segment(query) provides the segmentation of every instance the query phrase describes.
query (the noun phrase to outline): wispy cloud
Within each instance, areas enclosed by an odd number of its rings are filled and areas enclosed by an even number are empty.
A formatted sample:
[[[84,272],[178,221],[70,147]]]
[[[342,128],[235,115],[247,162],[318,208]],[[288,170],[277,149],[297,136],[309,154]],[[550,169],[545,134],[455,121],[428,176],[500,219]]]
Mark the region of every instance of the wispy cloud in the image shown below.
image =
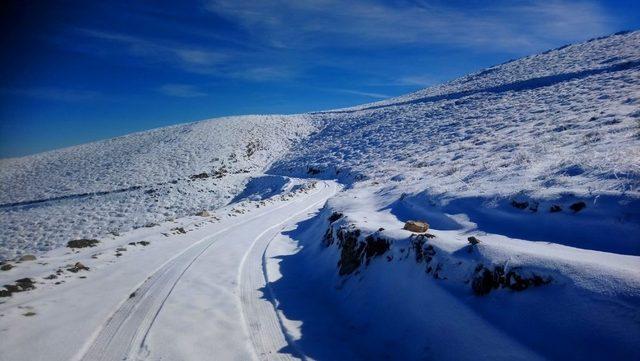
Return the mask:
[[[224,51],[207,49],[163,40],[151,39],[119,33],[101,31],[90,29],[78,29],[77,32],[82,35],[101,40],[115,43],[117,45],[124,47],[129,56],[141,58],[154,63],[168,63],[189,72],[204,74],[216,74],[222,71],[222,67],[234,58],[234,54],[230,51]]]
[[[178,69],[192,73],[260,82],[265,81],[289,79],[295,75],[295,71],[291,67],[284,64],[269,65],[275,61],[261,53],[248,53],[244,51],[217,48],[213,49],[201,46],[186,44],[160,39],[153,39],[125,34],[86,29],[76,29],[77,33],[95,39],[111,42],[122,48],[128,56],[141,59],[150,64],[168,64]],[[106,52],[102,48],[99,52]]]
[[[208,94],[202,91],[201,91],[196,87],[191,85],[185,84],[166,84],[157,89],[158,91],[165,95],[175,97],[185,98],[189,98],[202,97]]]
[[[78,102],[96,99],[101,95],[100,92],[88,90],[70,89],[54,87],[33,87],[29,88],[0,88],[0,94],[12,95],[52,101],[71,102]]]
[[[335,46],[375,47],[408,44],[420,45],[429,44],[447,44],[455,46],[493,49],[514,52],[539,50],[561,41],[573,41],[586,37],[612,31],[610,20],[603,9],[596,3],[588,1],[546,1],[492,2],[481,7],[477,6],[453,7],[442,3],[433,3],[401,1],[389,4],[378,1],[354,0],[347,2],[336,0],[313,0],[309,1],[281,0],[257,0],[240,2],[233,0],[211,0],[207,5],[208,10],[238,23],[274,48],[301,48]]]
[[[376,99],[385,99],[390,97],[389,95],[373,92],[362,91],[353,89],[335,88],[316,88],[323,91],[338,93],[349,94],[356,95]]]

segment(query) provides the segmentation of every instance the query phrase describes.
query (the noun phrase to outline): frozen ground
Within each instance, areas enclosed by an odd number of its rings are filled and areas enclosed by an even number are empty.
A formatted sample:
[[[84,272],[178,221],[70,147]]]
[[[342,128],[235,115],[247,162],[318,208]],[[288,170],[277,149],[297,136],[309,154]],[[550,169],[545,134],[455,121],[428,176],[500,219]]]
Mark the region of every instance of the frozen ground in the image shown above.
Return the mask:
[[[0,222],[3,229],[0,257],[38,251],[39,261],[10,262],[15,268],[0,272],[0,281],[10,283],[21,277],[35,277],[37,289],[0,298],[0,356],[15,361],[28,354],[30,359],[93,359],[201,359],[214,354],[222,359],[411,360],[640,359],[640,140],[640,31],[589,41],[502,64],[439,86],[374,104],[302,115],[228,118],[161,129],[24,158],[1,161]],[[79,237],[100,237],[100,247],[75,253],[56,246]],[[42,278],[51,272],[79,259],[92,269],[77,275],[64,270],[55,281]],[[409,219],[429,222],[430,230],[421,236],[401,228]],[[146,238],[153,242],[148,247],[126,245]],[[210,209],[211,216],[193,217],[201,209]]]

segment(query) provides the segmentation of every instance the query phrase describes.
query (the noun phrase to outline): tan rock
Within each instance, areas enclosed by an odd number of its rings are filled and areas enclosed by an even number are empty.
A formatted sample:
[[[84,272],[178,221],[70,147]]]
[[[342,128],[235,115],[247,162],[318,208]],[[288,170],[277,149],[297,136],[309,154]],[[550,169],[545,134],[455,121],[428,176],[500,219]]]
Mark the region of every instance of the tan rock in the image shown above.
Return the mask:
[[[19,258],[19,261],[32,261],[36,260],[36,256],[28,254],[26,255],[24,255]]]
[[[196,216],[205,217],[210,217],[210,215],[208,211],[204,210],[196,214]]]
[[[416,233],[422,233],[427,232],[429,228],[429,224],[425,222],[421,221],[415,221],[411,220],[406,222],[403,229]]]

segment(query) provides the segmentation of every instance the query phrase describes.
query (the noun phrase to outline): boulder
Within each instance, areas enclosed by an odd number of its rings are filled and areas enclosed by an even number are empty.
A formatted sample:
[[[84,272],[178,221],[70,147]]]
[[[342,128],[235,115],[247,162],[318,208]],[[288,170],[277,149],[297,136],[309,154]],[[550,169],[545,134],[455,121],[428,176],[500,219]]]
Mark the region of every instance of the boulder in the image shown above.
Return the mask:
[[[580,211],[585,208],[586,208],[586,203],[582,201],[580,201],[571,205],[570,208],[572,210],[576,213]]]
[[[67,268],[67,271],[74,273],[76,273],[82,270],[84,270],[88,271],[89,269],[89,267],[87,267],[80,262],[77,262],[73,267],[69,268]]]
[[[477,238],[473,236],[469,237],[468,236],[468,241],[470,245],[475,245],[481,242],[480,241],[478,238]]]
[[[208,211],[204,210],[201,211],[196,214],[196,216],[205,217],[210,217],[210,215]]]
[[[11,270],[14,266],[12,264],[6,263],[8,264],[4,264],[0,266],[0,270],[2,271],[6,271]]]
[[[94,247],[97,243],[98,245],[99,241],[95,239],[79,239],[77,240],[72,240],[67,243],[67,247],[72,248],[77,248]]]
[[[205,172],[201,172],[203,173],[195,174],[189,177],[192,180],[204,179],[209,178],[209,174]]]
[[[343,217],[343,214],[338,212],[333,212],[328,219],[329,223],[333,223],[339,219]]]
[[[411,220],[406,222],[403,229],[416,233],[422,233],[427,232],[429,228],[429,224],[423,221],[415,221]]]
[[[36,256],[29,254],[25,255],[24,255],[19,258],[19,261],[34,261],[36,260]]]

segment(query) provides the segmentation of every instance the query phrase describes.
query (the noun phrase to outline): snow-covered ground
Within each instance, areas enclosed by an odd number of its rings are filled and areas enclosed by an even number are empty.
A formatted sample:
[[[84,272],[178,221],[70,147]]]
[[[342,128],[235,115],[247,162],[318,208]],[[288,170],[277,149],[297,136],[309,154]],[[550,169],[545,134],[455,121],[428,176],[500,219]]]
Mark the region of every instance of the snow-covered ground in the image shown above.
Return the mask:
[[[306,115],[294,116],[253,116],[224,118],[162,128],[111,139],[20,158],[0,160],[0,240],[0,260],[22,254],[46,251],[65,244],[69,239],[103,237],[110,233],[120,233],[149,224],[194,214],[204,209],[218,208],[227,204],[242,190],[249,177],[258,175],[293,144],[314,129]],[[196,177],[206,172],[206,177]]]
[[[21,360],[21,349],[30,346],[28,359],[106,358],[161,359],[202,359],[214,354],[223,359],[292,359],[344,360],[363,359],[640,359],[640,126],[640,31],[618,34],[516,60],[409,95],[357,107],[301,115],[235,117],[170,127],[23,158],[0,161],[0,259],[36,252],[39,261],[9,262],[15,268],[0,272],[2,284],[24,277],[37,278],[36,289],[0,299],[0,359]],[[99,247],[74,253],[58,247],[75,238],[100,238]],[[74,274],[64,270],[52,281],[41,278],[65,264],[81,261],[92,269]],[[402,229],[407,220],[427,221],[430,230],[422,236]],[[153,240],[150,246],[117,247],[146,239]],[[213,216],[194,217],[195,212],[218,209]]]

